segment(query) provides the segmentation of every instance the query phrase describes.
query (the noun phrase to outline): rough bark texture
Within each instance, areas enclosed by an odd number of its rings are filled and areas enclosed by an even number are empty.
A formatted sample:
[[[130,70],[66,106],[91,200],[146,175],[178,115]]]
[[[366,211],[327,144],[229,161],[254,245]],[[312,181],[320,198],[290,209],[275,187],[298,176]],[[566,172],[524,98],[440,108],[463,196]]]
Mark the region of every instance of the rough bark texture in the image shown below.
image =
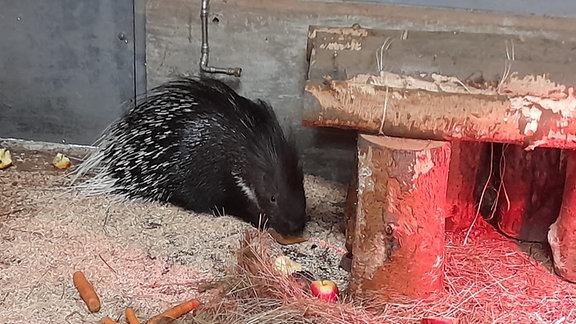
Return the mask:
[[[350,289],[354,295],[390,301],[398,301],[406,298],[422,298],[442,290],[444,275],[444,233],[447,181],[450,159],[450,144],[446,142],[425,141],[366,135],[360,135],[358,141],[358,198],[354,240],[352,244],[353,255]]]
[[[509,35],[498,35],[409,31],[403,34],[397,31],[370,30],[357,26],[350,28],[311,27],[309,39],[310,65],[306,86],[303,125],[355,129],[367,133],[420,139],[480,141],[518,144],[533,148],[538,146],[576,148],[576,98],[574,85],[576,81],[569,69],[576,70],[576,61],[570,61],[572,56],[570,45],[565,42],[535,37],[524,39]],[[455,48],[473,43],[483,51],[462,53]],[[509,75],[502,79],[502,67],[506,61],[510,69]],[[511,51],[514,42],[514,60],[508,60],[502,54]],[[392,39],[391,47],[386,50],[387,39]]]
[[[497,217],[497,226],[504,234],[523,241],[546,242],[549,227],[557,218],[561,208],[566,168],[565,160],[561,150],[557,149],[541,148],[528,152],[515,145],[508,145],[503,148],[503,159],[500,164],[502,177],[500,181],[504,184],[500,188],[496,213]]]
[[[572,150],[567,152],[567,158],[566,177],[562,202],[562,206],[557,220],[550,226],[550,230],[548,234],[548,241],[552,250],[554,265],[554,269],[557,274],[565,279],[576,283],[576,151]]]
[[[479,169],[480,169],[484,147],[490,144],[478,142],[473,142],[453,141],[451,144],[451,158],[447,188],[447,209],[446,230],[455,231],[469,227],[473,221],[477,211],[477,207],[475,194],[475,190],[479,184],[477,182]]]

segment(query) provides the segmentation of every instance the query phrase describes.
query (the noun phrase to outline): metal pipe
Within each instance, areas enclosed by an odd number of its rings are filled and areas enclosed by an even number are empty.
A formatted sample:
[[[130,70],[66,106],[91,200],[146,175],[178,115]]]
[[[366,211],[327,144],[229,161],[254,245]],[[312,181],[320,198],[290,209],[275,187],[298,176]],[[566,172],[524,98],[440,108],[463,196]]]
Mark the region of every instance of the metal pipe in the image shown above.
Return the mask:
[[[201,13],[200,13],[202,28],[202,38],[200,66],[200,71],[208,73],[221,73],[235,76],[240,77],[242,69],[238,67],[232,68],[223,68],[208,66],[209,56],[208,33],[208,26],[209,4],[209,0],[202,0],[201,7]]]

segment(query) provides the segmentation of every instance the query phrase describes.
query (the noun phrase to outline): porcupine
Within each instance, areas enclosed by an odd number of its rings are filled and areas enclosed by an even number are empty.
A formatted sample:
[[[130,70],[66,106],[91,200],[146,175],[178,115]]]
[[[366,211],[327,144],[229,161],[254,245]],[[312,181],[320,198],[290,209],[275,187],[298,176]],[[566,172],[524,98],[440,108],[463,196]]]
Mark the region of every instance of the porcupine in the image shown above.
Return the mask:
[[[259,228],[272,228],[285,237],[302,235],[307,221],[305,193],[303,185],[303,173],[296,146],[292,138],[285,135],[271,106],[263,100],[252,100],[240,95],[221,81],[208,78],[179,77],[164,83],[150,90],[145,97],[120,118],[111,124],[93,144],[99,148],[87,157],[75,172],[75,179],[88,172],[96,170],[96,175],[80,186],[85,193],[114,193],[124,197],[168,203],[196,212],[226,213],[246,221]]]

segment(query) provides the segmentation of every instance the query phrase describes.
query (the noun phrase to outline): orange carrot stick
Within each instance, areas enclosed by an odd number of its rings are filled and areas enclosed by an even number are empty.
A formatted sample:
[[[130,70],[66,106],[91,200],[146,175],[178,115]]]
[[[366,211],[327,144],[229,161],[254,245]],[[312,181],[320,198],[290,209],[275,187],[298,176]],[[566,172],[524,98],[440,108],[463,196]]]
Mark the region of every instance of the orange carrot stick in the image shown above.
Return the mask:
[[[79,293],[81,297],[87,306],[90,312],[94,313],[99,311],[101,306],[99,298],[94,289],[92,285],[86,278],[82,271],[76,271],[73,275],[73,282]]]
[[[200,306],[200,302],[195,299],[190,300],[177,305],[167,310],[162,313],[151,318],[146,324],[153,324],[158,323],[158,321],[164,318],[169,318],[176,319],[186,314]]]
[[[200,306],[200,302],[196,299],[192,299],[192,300],[187,301],[173,307],[163,312],[163,315],[174,318],[178,318],[182,316],[199,307]]]
[[[103,318],[97,323],[102,324],[119,324],[119,323],[113,320],[109,317],[105,317]]]
[[[126,320],[128,324],[140,324],[140,322],[137,317],[133,308],[129,307],[127,309],[126,307],[125,314]]]

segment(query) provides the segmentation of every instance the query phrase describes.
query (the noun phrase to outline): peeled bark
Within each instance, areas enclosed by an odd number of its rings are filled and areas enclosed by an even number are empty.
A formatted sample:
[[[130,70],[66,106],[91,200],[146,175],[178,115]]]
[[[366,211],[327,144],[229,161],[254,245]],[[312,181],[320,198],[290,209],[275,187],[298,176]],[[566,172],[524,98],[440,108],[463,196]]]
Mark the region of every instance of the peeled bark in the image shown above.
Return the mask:
[[[576,70],[576,60],[572,60],[573,50],[571,43],[560,39],[554,40],[538,36],[526,37],[480,33],[382,30],[361,28],[357,24],[349,28],[310,26],[308,41],[308,79],[305,86],[303,124],[307,126],[353,129],[366,133],[418,139],[477,141],[518,144],[528,148],[541,147],[576,148],[576,80],[572,71]],[[502,79],[504,63],[509,63],[510,73]],[[517,55],[511,62],[503,53],[511,53],[512,47]]]
[[[406,297],[411,298],[422,298],[443,290],[444,268],[444,252],[446,192],[450,157],[450,144],[446,142],[425,141],[366,135],[360,135],[358,141],[358,186],[357,209],[354,237],[352,244],[353,255],[350,288],[353,294],[390,301],[399,301]]]
[[[305,109],[302,123],[306,126],[354,129],[370,134],[384,134],[391,136],[419,139],[476,141],[506,143],[521,145],[531,149],[537,147],[576,148],[576,97],[574,88],[554,99],[529,95],[505,96],[496,94],[488,95],[429,91],[431,90],[398,88],[372,84],[373,80],[386,80],[386,76],[372,75],[361,75],[349,80],[335,81],[308,81],[306,88]]]

